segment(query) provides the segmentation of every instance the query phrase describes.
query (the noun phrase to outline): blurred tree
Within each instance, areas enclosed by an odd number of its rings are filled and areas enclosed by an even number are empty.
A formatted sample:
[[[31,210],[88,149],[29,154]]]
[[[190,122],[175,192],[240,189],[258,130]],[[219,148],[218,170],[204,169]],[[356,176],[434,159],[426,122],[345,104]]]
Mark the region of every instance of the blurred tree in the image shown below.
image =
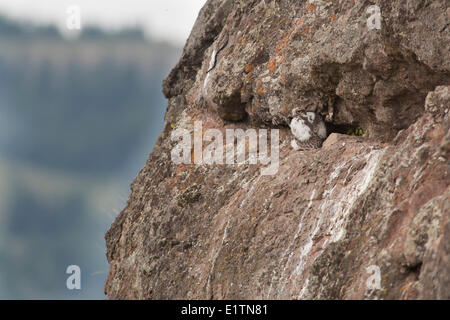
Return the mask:
[[[114,200],[122,189],[127,190],[129,184],[145,161],[162,127],[166,103],[161,91],[161,83],[178,57],[179,49],[169,45],[145,40],[140,29],[128,29],[115,33],[107,32],[95,27],[85,29],[82,36],[76,41],[65,40],[54,27],[35,27],[14,23],[0,16],[0,114],[14,114],[14,135],[3,138],[9,142],[0,144],[0,171],[5,164],[9,175],[0,177],[0,182],[7,186],[9,197],[5,199],[0,196],[2,222],[0,236],[0,298],[103,298],[103,286],[107,268],[103,236],[114,216],[111,212]],[[78,264],[82,270],[82,292],[70,292],[65,288],[66,268],[70,264]],[[111,213],[105,216],[103,209]]]

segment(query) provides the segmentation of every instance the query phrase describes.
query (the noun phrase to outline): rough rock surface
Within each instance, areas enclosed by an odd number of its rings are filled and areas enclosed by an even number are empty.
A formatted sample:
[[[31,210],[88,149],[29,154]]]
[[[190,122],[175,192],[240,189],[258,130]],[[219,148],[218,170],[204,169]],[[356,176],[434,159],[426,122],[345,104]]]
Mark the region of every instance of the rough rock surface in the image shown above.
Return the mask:
[[[114,299],[450,299],[450,161],[450,119],[450,9],[446,0],[366,1],[208,0],[202,10],[186,44],[180,61],[164,82],[164,93],[169,99],[164,129],[146,164],[132,184],[128,203],[106,234],[107,258],[111,266],[104,292]],[[172,130],[183,128],[193,132],[193,121],[202,121],[204,129],[263,128],[280,130],[279,169],[276,175],[260,175],[261,164],[219,165],[176,164],[171,160]],[[305,152],[295,151],[290,147],[289,115],[296,106],[322,114],[330,134],[320,149]],[[381,30],[368,30],[366,9],[375,3],[381,10]],[[356,128],[362,128],[364,136],[346,135]],[[379,270],[379,286],[374,278]]]

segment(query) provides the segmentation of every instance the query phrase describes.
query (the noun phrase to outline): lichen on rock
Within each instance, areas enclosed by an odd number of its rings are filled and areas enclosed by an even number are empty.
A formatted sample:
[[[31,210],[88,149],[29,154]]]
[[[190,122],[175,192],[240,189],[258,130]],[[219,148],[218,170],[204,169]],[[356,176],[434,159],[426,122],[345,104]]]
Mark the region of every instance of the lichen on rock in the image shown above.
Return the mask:
[[[449,205],[450,101],[450,52],[449,13],[447,1],[375,1],[382,14],[381,29],[368,30],[366,9],[371,3],[367,1],[276,1],[260,0],[232,1],[208,0],[201,11],[178,63],[164,82],[164,93],[169,99],[164,128],[145,166],[133,182],[128,203],[106,234],[107,254],[110,267],[104,292],[114,299],[450,299],[450,209]],[[225,133],[227,129],[275,128],[280,131],[279,169],[276,175],[260,175],[261,164],[208,165],[204,164],[174,164],[170,159],[173,130],[183,128],[192,133],[193,121],[202,121],[204,130],[213,128]],[[292,137],[288,126],[294,108],[319,114],[325,119],[329,135],[320,150],[294,151],[290,144]],[[369,270],[379,271],[379,281],[374,285]],[[368,134],[347,135],[355,128]]]

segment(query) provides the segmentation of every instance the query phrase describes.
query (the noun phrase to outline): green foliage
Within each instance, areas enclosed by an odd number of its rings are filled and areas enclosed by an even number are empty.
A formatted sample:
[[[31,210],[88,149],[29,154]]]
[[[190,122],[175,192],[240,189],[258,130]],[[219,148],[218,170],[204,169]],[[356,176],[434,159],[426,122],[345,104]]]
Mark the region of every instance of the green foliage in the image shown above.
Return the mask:
[[[356,128],[351,128],[347,131],[347,135],[356,136],[364,136],[368,137],[369,136],[369,132],[368,129],[364,130],[360,127],[359,126]]]

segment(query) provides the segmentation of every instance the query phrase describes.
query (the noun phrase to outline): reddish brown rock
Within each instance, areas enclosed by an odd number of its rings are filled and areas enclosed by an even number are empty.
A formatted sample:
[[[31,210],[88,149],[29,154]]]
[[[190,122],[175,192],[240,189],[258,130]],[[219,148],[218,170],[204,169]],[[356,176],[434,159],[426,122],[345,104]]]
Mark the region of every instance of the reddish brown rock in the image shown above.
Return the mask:
[[[450,299],[450,239],[449,168],[450,136],[449,131],[450,81],[448,15],[445,1],[397,2],[379,0],[383,21],[381,30],[367,30],[365,10],[369,3],[358,1],[229,1],[209,0],[203,9],[186,45],[181,60],[165,81],[164,91],[169,99],[164,130],[146,164],[132,184],[129,201],[106,235],[108,260],[111,266],[104,292],[114,299]],[[204,130],[214,128],[224,133],[230,128],[280,129],[280,166],[276,175],[261,176],[261,165],[175,165],[171,159],[171,131],[183,128],[193,133],[193,123],[202,120]],[[323,114],[331,133],[321,149],[304,152],[293,151],[290,145],[289,114],[297,106]],[[379,286],[372,280],[379,270]],[[358,135],[344,135],[350,131]]]

